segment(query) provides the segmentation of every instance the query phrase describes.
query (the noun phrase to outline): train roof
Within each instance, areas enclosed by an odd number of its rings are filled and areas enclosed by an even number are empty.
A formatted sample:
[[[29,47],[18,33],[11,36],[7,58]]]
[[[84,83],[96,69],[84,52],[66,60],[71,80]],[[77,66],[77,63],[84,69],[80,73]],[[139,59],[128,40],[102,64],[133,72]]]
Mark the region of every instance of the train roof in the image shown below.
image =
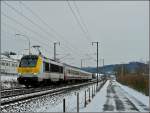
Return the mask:
[[[81,69],[81,68],[69,65],[65,63],[63,63],[65,67],[66,66],[76,69],[81,71],[80,72],[92,74],[92,73],[86,71]]]
[[[64,63],[57,61],[54,60],[46,57],[42,55],[38,55],[36,56],[40,56],[46,60],[48,60],[53,63],[59,65],[63,66],[63,65],[68,67],[71,68],[79,70],[82,72],[87,73],[91,73],[84,70],[80,69],[82,68],[77,67]]]
[[[64,63],[62,64],[65,66],[67,66],[72,68],[81,69],[79,68],[74,66]]]

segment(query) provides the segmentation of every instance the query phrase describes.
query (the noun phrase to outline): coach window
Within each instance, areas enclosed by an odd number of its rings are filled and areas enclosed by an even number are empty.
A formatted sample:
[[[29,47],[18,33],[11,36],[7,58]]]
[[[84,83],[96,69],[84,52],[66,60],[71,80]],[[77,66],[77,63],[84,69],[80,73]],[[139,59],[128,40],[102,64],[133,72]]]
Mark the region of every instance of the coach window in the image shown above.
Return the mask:
[[[68,70],[69,75],[70,74],[70,70]]]
[[[52,72],[63,73],[63,68],[64,67],[60,66],[54,64],[50,64],[50,71]]]
[[[8,66],[8,63],[6,63],[6,66]]]
[[[2,62],[2,65],[5,66],[5,62]]]
[[[12,67],[15,67],[15,65],[16,64],[12,63]]]
[[[63,67],[61,66],[59,66],[59,72],[62,73],[63,73]]]
[[[44,71],[48,72],[49,70],[50,72],[50,67],[49,63],[45,62],[44,63]]]
[[[53,72],[59,72],[59,66],[54,64],[50,64],[50,71]]]

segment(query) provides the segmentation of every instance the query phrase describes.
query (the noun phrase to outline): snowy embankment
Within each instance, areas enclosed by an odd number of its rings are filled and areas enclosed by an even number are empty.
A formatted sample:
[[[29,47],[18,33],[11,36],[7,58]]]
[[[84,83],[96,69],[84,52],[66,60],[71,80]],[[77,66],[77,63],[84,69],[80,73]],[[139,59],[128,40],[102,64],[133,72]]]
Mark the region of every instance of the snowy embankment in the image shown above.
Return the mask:
[[[126,86],[122,85],[119,83],[115,81],[107,81],[103,88],[98,92],[94,98],[91,103],[88,104],[86,108],[79,110],[82,112],[107,112],[105,111],[111,112],[109,111],[118,112],[125,112],[123,111],[132,112],[148,112],[149,110],[149,97],[133,89]]]
[[[106,98],[107,92],[107,88],[109,84],[110,81],[108,79],[107,81],[100,91],[98,92],[91,102],[91,103],[88,104],[86,108],[80,110],[80,112],[102,112],[103,110],[103,106],[106,101],[107,97]]]
[[[93,87],[97,85],[96,84],[92,84],[88,86],[83,86],[82,88],[71,90],[73,91],[68,91],[64,93],[60,94],[54,95],[49,94],[38,97],[33,98],[23,101],[25,102],[19,103],[20,102],[15,103],[10,106],[4,106],[0,109],[4,112],[63,112],[63,99],[67,100],[66,101],[66,112],[76,112],[77,110],[77,93],[79,93],[79,105],[80,109],[83,109],[84,107],[85,95],[84,95],[86,90],[87,92],[87,99],[89,98],[88,92],[90,91],[88,89]],[[92,93],[92,90],[90,90],[91,95]],[[90,95],[90,97],[91,99],[92,97]],[[101,84],[100,82],[99,84]]]
[[[20,86],[17,81],[17,75],[1,74],[0,76],[1,84],[1,88],[4,89],[15,87],[20,87]]]
[[[149,107],[149,96],[145,96],[145,95],[129,87],[121,84],[117,82],[116,82],[125,92],[129,94],[132,99],[133,97],[140,101],[148,107]]]
[[[11,75],[5,74],[1,74],[0,78],[1,76],[1,79],[2,83],[4,81],[17,81],[17,75]]]
[[[94,87],[97,85],[95,84],[87,86],[60,94],[51,96],[50,94],[39,97],[32,98],[28,100],[27,100],[23,103],[16,103],[12,106],[3,107],[2,110],[4,112],[63,112],[63,99],[67,100],[66,101],[66,112],[77,112],[77,93],[79,93],[79,112],[137,112],[142,111],[140,112],[145,112],[149,111],[148,107],[149,105],[148,101],[149,99],[150,98],[134,90],[115,81],[113,81],[107,80],[107,81],[104,85],[99,92],[98,91],[92,100],[92,90],[89,92],[89,88],[91,89]],[[84,102],[85,104],[85,91],[87,92],[86,95],[86,99],[88,103],[85,108]],[[91,103],[88,102],[89,96],[89,95],[90,93]]]

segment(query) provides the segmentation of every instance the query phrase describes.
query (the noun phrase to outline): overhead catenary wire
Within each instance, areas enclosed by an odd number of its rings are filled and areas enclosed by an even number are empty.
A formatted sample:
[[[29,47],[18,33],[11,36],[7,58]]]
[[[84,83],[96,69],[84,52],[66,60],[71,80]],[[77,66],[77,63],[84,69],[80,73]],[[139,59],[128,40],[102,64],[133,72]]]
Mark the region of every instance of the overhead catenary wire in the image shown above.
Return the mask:
[[[75,19],[83,33],[85,34],[85,38],[89,41],[91,42],[91,39],[87,36],[87,32],[81,23],[77,16],[70,3],[69,0],[67,0],[68,5],[70,9],[70,10],[75,18]]]
[[[28,27],[27,27],[20,22],[9,16],[2,12],[1,13],[2,15],[13,21],[21,26],[31,32],[32,32],[38,36],[44,37],[40,34],[40,33],[33,30]],[[10,29],[12,27],[11,25]],[[14,28],[14,27],[13,26],[13,28]],[[40,41],[39,40],[39,42],[40,42]],[[44,42],[44,44],[45,44],[45,43]],[[46,45],[47,45],[47,44],[46,43]]]
[[[51,35],[54,39],[55,36],[52,34],[51,34],[48,32],[35,22],[33,21],[32,20],[21,13],[16,9],[7,3],[5,2],[3,3],[7,4],[7,6],[14,10],[16,12],[20,15],[22,16],[36,26],[38,26],[39,29],[45,32],[47,32],[45,33],[49,35],[47,36]],[[31,29],[30,30],[36,34],[39,34],[41,37],[41,34],[40,33],[35,31]],[[78,53],[76,54],[80,55],[82,54]],[[8,17],[8,15],[4,15],[7,17]],[[17,22],[14,18],[13,21],[14,19],[17,23],[18,21]],[[27,26],[26,28],[28,29]],[[49,37],[48,39],[50,40]],[[12,18],[11,17],[11,19],[12,19]],[[21,25],[21,24],[20,23],[20,25]],[[22,23],[22,25],[23,25],[23,24]],[[56,33],[56,32],[55,31],[55,33]],[[42,37],[43,37],[43,36],[42,35]],[[46,36],[46,38],[47,38],[47,37]],[[67,47],[67,49],[68,49],[68,48]],[[72,51],[71,50],[71,52],[72,52]]]
[[[68,40],[67,40],[53,28],[48,25],[50,24],[48,24],[37,14],[28,6],[26,5],[22,2],[20,3],[28,10],[37,18],[46,26],[50,29],[50,31],[54,32],[58,37],[59,39],[59,37],[62,38],[67,45],[69,44],[68,48],[70,49],[77,50],[77,48],[71,44],[70,44]],[[81,51],[80,53],[82,53]]]
[[[22,16],[30,22],[36,26],[41,30],[47,34],[49,35],[47,36],[52,35],[52,37],[53,37],[57,38],[52,34],[51,34],[44,29],[39,25],[33,21],[32,20],[21,13],[19,11],[9,4],[5,2],[4,2],[6,5],[12,9],[17,13]],[[76,54],[81,55],[79,53]]]
[[[22,5],[26,8],[24,9],[27,9],[37,18],[46,26],[52,31],[56,34],[61,38],[63,38],[66,43],[67,41],[67,45],[69,44],[71,46],[68,46],[71,50],[73,48],[74,50],[78,50],[79,51],[77,48],[73,47],[74,46],[68,42],[64,37],[57,32],[56,31],[56,30],[51,27],[40,17],[28,6],[26,5],[22,2],[21,1]],[[82,53],[81,51],[80,53]]]
[[[38,24],[31,20],[31,19],[20,12],[15,8],[11,5],[6,2],[2,2],[5,4],[13,10],[18,14],[25,18],[27,20],[31,23],[36,26],[41,30],[46,33],[47,33],[53,37],[56,37],[54,35],[49,33]]]
[[[12,20],[18,24],[22,24],[21,25],[23,24],[20,23],[14,19],[6,15],[2,12],[2,15],[7,17],[7,18]],[[43,43],[43,44],[45,47],[47,47],[45,48],[42,48],[46,50],[44,51],[47,51],[49,54],[50,51],[46,49],[46,48],[48,47],[45,46],[47,45],[49,48],[49,45],[38,40],[35,41],[38,41],[39,43]],[[24,29],[25,28],[30,31],[30,29],[29,29],[23,25]],[[13,27],[12,30],[17,29]],[[11,26],[8,27],[11,28],[13,26],[9,27]],[[39,34],[36,34],[36,31],[35,34],[37,35]],[[14,35],[13,33],[12,35]],[[7,26],[8,26],[8,25],[7,24]],[[19,30],[19,32],[20,32],[20,31]]]
[[[47,33],[45,34],[47,34],[49,35],[47,36],[52,35],[54,38],[55,36],[49,33],[44,29],[33,21],[32,20],[21,13],[16,9],[10,5],[8,3],[4,2],[6,5],[12,9],[17,13],[22,16],[30,22],[39,28],[41,28],[39,29],[43,31]],[[48,40],[50,40],[49,37]],[[7,17],[8,17],[8,16],[7,15]],[[38,34],[39,34],[39,33],[38,32]],[[52,41],[52,40],[51,39],[51,41]],[[64,49],[65,49],[65,48],[64,47]]]
[[[42,43],[44,47],[45,46],[46,48],[42,48],[45,49],[45,51],[50,52],[47,48],[47,46],[50,46],[44,42],[41,41],[36,39],[38,39],[32,36],[32,38],[34,38],[35,40],[34,41],[38,42],[38,43]],[[11,29],[14,30],[15,29],[17,31],[18,34],[18,32],[21,33],[22,32],[13,26],[7,24],[7,26],[9,26],[9,29]],[[7,32],[7,34],[10,34],[12,36],[12,35],[16,35],[12,33],[9,33]],[[5,24],[6,25],[6,23],[4,23],[2,22],[2,24]],[[46,46],[46,45],[48,45]],[[53,48],[51,47],[53,49]],[[5,31],[6,32],[6,31]]]
[[[1,13],[1,14],[14,22],[18,24],[27,30],[35,34],[35,36],[36,34],[38,38],[40,36],[41,37],[45,37],[43,36],[38,32],[37,32],[32,29],[28,27],[27,27],[20,22],[9,16],[2,12]],[[46,42],[48,42],[43,40],[41,41],[40,39],[39,41],[36,37],[35,40],[36,41],[43,44],[46,48],[50,48],[49,47],[53,49],[53,47],[48,44],[44,43],[45,42]],[[10,26],[8,27],[13,29],[12,30],[16,29],[13,25],[13,27],[7,24],[7,26]],[[47,52],[51,52],[49,51],[46,49]],[[20,30],[17,31],[22,32]],[[3,22],[2,24],[4,24]],[[44,41],[43,43],[42,41],[43,41]],[[34,37],[33,36],[33,38],[34,38]],[[47,46],[46,47],[46,45],[47,45]]]
[[[73,2],[78,14],[82,24],[84,27],[88,36],[90,39],[91,42],[91,37],[88,29],[85,23],[83,18],[82,17],[78,7],[75,1],[73,1]]]
[[[78,16],[79,14],[80,20],[78,18],[70,3],[69,0],[67,0],[68,5],[72,13],[75,18],[75,19],[77,22],[80,28],[85,35],[85,36],[89,43],[90,42],[91,44],[92,40],[90,34],[88,30],[87,26],[86,26],[84,21],[78,8],[74,0],[74,2],[73,2],[75,7],[77,11]],[[81,25],[81,23],[82,23],[82,24]],[[84,27],[83,28],[83,26],[84,26]]]
[[[23,25],[23,24],[12,18],[2,12],[1,13],[2,15],[7,17],[9,19],[22,26],[24,27],[22,28],[25,28],[31,32],[32,32],[38,36],[40,35],[40,36],[42,35],[37,32]],[[36,39],[35,41],[40,42],[38,43],[43,43],[43,44],[46,48],[43,48],[46,52],[50,53],[50,51],[46,49],[48,46],[49,49],[49,45],[48,44],[41,42],[41,41]],[[8,27],[11,28],[13,26],[9,27],[11,26]],[[13,29],[14,31],[14,26]],[[47,47],[45,46],[47,45]],[[20,32],[20,31],[19,30],[19,32]],[[14,34],[13,33],[13,35],[14,35]],[[51,48],[52,48],[52,47],[51,46]]]
[[[76,0],[73,0],[73,3],[75,7],[81,21],[81,22],[85,29],[90,40],[90,44],[92,41],[91,36],[88,29],[86,24],[85,24],[84,20],[81,15],[80,11],[75,1]],[[93,57],[90,55],[89,55],[89,56]]]

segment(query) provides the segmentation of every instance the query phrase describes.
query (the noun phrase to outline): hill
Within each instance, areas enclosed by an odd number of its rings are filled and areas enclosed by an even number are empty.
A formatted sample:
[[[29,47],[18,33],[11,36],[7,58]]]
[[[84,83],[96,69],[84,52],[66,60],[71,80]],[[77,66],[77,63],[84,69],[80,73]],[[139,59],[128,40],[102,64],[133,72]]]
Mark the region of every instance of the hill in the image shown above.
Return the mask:
[[[129,72],[134,73],[136,69],[141,68],[139,67],[144,67],[146,64],[139,62],[130,62],[127,64],[118,64],[106,65],[103,67],[99,67],[99,72],[102,73],[114,74],[114,69],[118,67],[119,66],[124,66],[124,68],[126,68]],[[83,70],[93,73],[97,73],[97,68],[95,67],[86,67],[81,69],[83,69]]]

